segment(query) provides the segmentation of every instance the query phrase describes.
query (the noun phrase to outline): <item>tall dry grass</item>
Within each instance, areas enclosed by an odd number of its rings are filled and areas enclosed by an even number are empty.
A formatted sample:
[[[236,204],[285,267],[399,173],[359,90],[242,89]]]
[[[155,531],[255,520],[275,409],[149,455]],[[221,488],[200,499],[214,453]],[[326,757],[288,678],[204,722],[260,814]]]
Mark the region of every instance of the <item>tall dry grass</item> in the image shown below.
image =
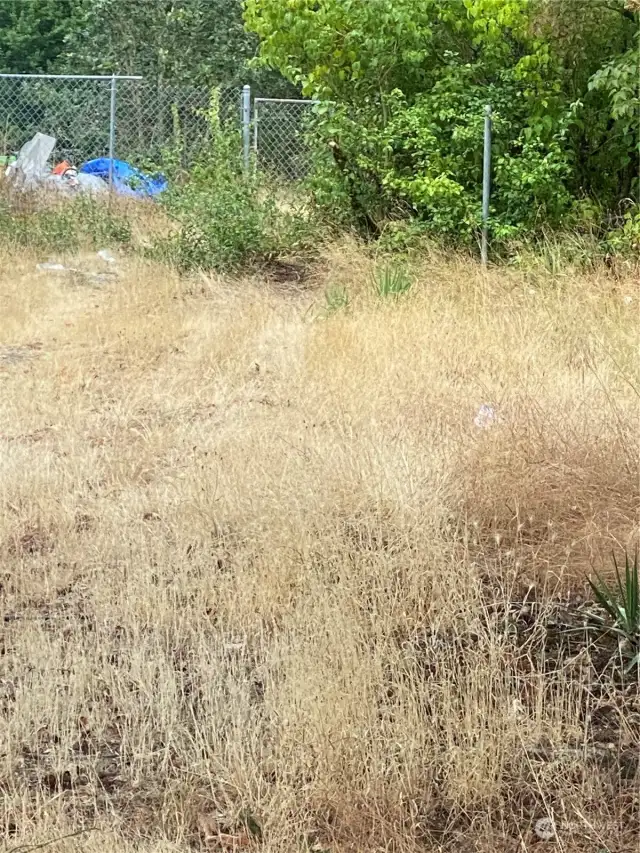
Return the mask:
[[[55,843],[54,850],[111,851],[257,848],[262,851],[489,851],[637,849],[640,704],[633,685],[624,691],[597,670],[587,649],[565,656],[551,626],[585,591],[585,573],[608,568],[610,550],[631,546],[638,533],[638,445],[640,421],[637,282],[598,275],[568,278],[481,271],[469,263],[436,257],[415,265],[413,290],[401,300],[376,300],[370,280],[375,261],[348,244],[329,251],[305,290],[280,289],[257,280],[180,279],[163,268],[122,258],[118,280],[99,287],[34,271],[35,256],[10,254],[0,258],[0,605],[4,619],[0,652],[0,821],[10,848],[52,840],[83,828],[91,832]],[[326,287],[348,288],[349,309],[325,311]],[[532,826],[545,815],[555,820],[557,839],[539,842]],[[488,430],[473,425],[482,403],[493,405],[498,419]]]

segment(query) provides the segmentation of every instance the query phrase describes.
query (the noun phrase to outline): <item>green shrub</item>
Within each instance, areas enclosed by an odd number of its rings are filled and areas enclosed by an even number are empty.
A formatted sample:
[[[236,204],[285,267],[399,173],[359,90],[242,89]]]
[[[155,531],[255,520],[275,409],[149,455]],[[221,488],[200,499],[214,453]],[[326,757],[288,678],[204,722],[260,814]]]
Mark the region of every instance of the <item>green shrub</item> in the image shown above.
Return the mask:
[[[500,251],[504,242],[539,235],[545,229],[572,229],[574,199],[592,196],[608,213],[616,210],[621,200],[635,196],[638,188],[639,100],[637,65],[640,13],[634,0],[590,0],[577,16],[570,0],[409,0],[349,2],[342,0],[245,0],[245,22],[261,39],[261,58],[322,103],[316,110],[317,135],[324,141],[324,156],[318,156],[312,187],[316,204],[338,223],[354,226],[367,236],[379,237],[389,220],[417,219],[429,234],[448,244],[474,245],[478,239],[481,211],[484,108],[490,104],[493,112],[492,177],[490,224],[493,251]]]
[[[640,260],[640,205],[634,205],[631,209],[626,212],[622,221],[618,226],[609,230],[604,239],[604,246],[605,250],[612,254],[632,257]]]
[[[208,147],[201,152],[194,166],[188,172],[180,171],[170,177],[170,189],[162,196],[162,204],[176,226],[170,237],[156,241],[153,252],[182,270],[199,269],[233,270],[248,264],[311,247],[316,237],[316,227],[306,211],[287,200],[287,205],[278,203],[278,189],[253,169],[247,174],[243,164],[241,138],[236,130],[226,128],[220,123],[217,98],[214,92],[208,116],[210,139]]]
[[[258,177],[241,173],[233,169],[225,159],[212,155],[194,167],[184,184],[169,191],[163,204],[177,227],[171,236],[156,242],[155,253],[183,270],[196,269],[234,270],[252,263],[267,260],[276,256],[310,248],[313,244],[315,229],[302,211],[280,209],[275,192]]]

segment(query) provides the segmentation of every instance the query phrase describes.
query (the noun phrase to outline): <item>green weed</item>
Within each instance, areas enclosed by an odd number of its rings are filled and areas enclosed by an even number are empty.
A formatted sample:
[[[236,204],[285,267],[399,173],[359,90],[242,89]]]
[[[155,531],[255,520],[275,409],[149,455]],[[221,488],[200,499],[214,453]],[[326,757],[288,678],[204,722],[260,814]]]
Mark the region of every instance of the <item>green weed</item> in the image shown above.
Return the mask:
[[[349,308],[350,298],[346,287],[337,285],[330,285],[325,292],[325,313],[330,314]]]
[[[614,562],[616,577],[616,586],[612,587],[597,574],[595,581],[589,578],[589,583],[597,602],[604,612],[603,616],[592,615],[592,622],[601,633],[615,636],[619,641],[623,653],[628,662],[625,670],[625,674],[640,665],[640,576],[638,551],[636,551],[633,562],[625,551],[624,578],[614,555]]]
[[[378,296],[382,298],[394,297],[398,297],[408,292],[412,285],[412,280],[406,268],[397,264],[388,263],[383,266],[375,270],[373,277],[374,288]]]

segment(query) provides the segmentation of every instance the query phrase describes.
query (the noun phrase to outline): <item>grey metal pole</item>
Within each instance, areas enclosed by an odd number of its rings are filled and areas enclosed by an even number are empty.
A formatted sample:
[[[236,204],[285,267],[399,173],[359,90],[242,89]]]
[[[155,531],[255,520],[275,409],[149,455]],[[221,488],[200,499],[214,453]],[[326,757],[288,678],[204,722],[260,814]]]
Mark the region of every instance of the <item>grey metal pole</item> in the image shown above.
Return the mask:
[[[242,95],[242,117],[243,139],[243,155],[245,172],[248,173],[250,165],[250,135],[251,113],[251,90],[249,84],[243,86]]]
[[[116,111],[116,77],[114,74],[111,78],[110,109],[109,146],[109,191],[113,192],[113,187],[114,159],[115,153],[115,133]]]
[[[484,129],[483,175],[482,200],[482,226],[481,249],[481,263],[486,268],[488,259],[488,229],[491,174],[491,117],[492,113],[491,106],[487,105],[485,108]]]
[[[259,118],[259,109],[260,99],[254,99],[253,129],[253,147],[254,165],[254,169],[257,169],[258,154]]]
[[[84,75],[62,74],[38,74],[4,73],[0,73],[0,78],[21,79],[28,79],[81,80],[110,80],[113,75]],[[127,75],[114,75],[121,80],[140,80],[145,79],[141,76]]]

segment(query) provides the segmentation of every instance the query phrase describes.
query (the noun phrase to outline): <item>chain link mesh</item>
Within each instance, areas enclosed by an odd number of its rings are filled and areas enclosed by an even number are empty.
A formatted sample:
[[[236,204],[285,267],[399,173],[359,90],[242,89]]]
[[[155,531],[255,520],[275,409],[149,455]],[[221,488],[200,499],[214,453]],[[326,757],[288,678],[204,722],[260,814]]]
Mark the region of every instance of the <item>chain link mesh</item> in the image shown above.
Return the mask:
[[[7,156],[14,154],[39,131],[57,138],[53,157],[57,160],[65,160],[77,164],[91,158],[108,155],[109,145],[111,84],[109,80],[9,78],[0,78],[0,155]]]
[[[180,152],[183,167],[188,166],[208,143],[210,134],[210,122],[207,115],[215,108],[222,123],[240,127],[241,90],[234,88],[225,88],[218,90],[214,98],[212,91],[205,88],[193,88],[154,84],[146,81],[124,80],[118,83],[116,118],[116,156],[140,166],[147,164],[160,164],[165,151]]]
[[[313,156],[312,135],[315,101],[266,99],[254,99],[254,153],[258,168],[291,181],[300,180],[307,176],[311,168]]]
[[[17,77],[0,77],[0,158],[16,155],[23,145],[39,132],[55,137],[54,162],[66,160],[78,167],[85,161],[109,155],[111,109],[111,79]],[[210,132],[209,115],[213,106],[226,126],[241,128],[241,90],[237,88],[219,88],[213,101],[211,89],[173,86],[169,84],[122,78],[116,80],[115,138],[114,156],[142,168],[160,168],[168,152],[179,152],[182,166],[188,167],[208,143]],[[298,180],[308,175],[312,160],[310,137],[314,101],[255,99],[253,114],[254,151],[259,168],[285,180]]]
[[[57,138],[53,158],[57,161],[65,159],[78,166],[87,160],[108,155],[110,134],[111,80],[51,78],[1,77],[0,82],[0,157],[14,156],[37,131]],[[184,166],[189,165],[208,140],[210,127],[206,116],[212,105],[212,92],[207,89],[154,84],[143,80],[120,79],[116,81],[115,156],[139,166],[161,164],[163,156],[167,150],[180,150]],[[240,90],[236,88],[220,89],[217,94],[218,111],[222,122],[240,124]]]

